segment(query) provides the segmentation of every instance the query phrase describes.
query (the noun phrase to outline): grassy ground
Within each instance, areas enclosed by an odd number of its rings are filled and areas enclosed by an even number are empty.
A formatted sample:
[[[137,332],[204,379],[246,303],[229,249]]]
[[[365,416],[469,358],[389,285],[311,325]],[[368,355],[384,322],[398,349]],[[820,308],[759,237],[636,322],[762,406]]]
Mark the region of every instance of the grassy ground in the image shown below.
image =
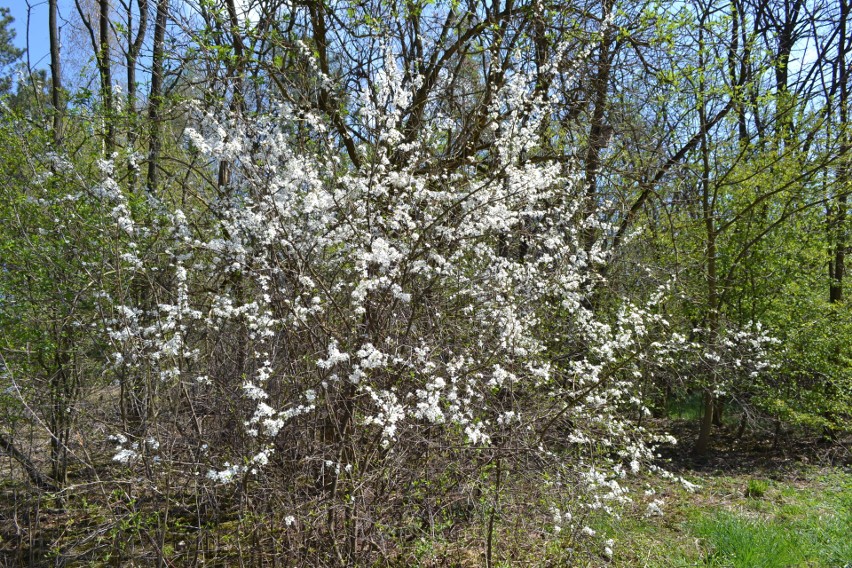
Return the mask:
[[[494,566],[562,567],[567,566],[643,568],[707,567],[712,568],[852,568],[852,475],[848,443],[826,444],[817,440],[787,438],[777,445],[761,436],[735,440],[734,428],[722,429],[712,456],[698,462],[689,458],[689,448],[669,449],[669,469],[700,488],[691,492],[682,484],[649,477],[628,482],[632,487],[633,503],[617,518],[602,515],[575,518],[575,529],[586,525],[594,531],[592,538],[574,533],[548,538],[545,546],[526,528],[502,526],[495,541]],[[482,542],[472,537],[464,550],[471,552],[466,556],[455,553],[413,555],[401,565],[434,568],[441,566],[484,566],[482,555],[476,553]],[[683,440],[690,440],[693,421],[684,420],[679,423]],[[648,504],[660,500],[663,514],[648,515]],[[606,549],[611,539],[611,556]]]
[[[664,516],[643,517],[638,504],[634,512],[615,521],[602,521],[595,527],[602,536],[616,540],[611,566],[638,567],[680,567],[695,566],[743,568],[821,567],[836,568],[852,567],[852,472],[848,469],[798,465],[772,479],[759,475],[740,474],[688,476],[703,487],[694,494],[676,487],[665,488],[657,497],[665,501]],[[590,558],[588,566],[606,565]]]
[[[723,424],[715,432],[715,448],[706,459],[695,461],[689,455],[689,442],[697,437],[696,426],[702,411],[700,398],[696,396],[671,403],[663,429],[673,432],[684,444],[663,451],[669,459],[668,469],[701,487],[692,493],[679,484],[648,480],[655,489],[654,495],[642,495],[643,486],[634,487],[634,503],[617,520],[610,517],[589,520],[599,542],[614,541],[611,557],[601,553],[583,554],[584,559],[575,558],[570,565],[658,568],[692,567],[735,568],[777,568],[800,567],[852,568],[852,440],[848,438],[829,444],[812,436],[792,435],[770,423],[743,436],[739,428],[740,415],[729,411]],[[647,505],[654,500],[662,500],[663,515],[648,516]]]

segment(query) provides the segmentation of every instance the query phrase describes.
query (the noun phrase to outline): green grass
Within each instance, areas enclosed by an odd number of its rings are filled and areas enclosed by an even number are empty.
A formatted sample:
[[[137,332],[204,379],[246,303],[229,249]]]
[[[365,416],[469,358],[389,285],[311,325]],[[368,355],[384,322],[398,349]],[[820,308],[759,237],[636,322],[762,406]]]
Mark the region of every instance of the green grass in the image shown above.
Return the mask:
[[[766,481],[759,479],[749,479],[745,493],[745,496],[750,498],[759,499],[763,497],[768,489],[768,484]]]
[[[783,568],[799,566],[810,566],[843,567],[852,562],[852,526],[848,512],[828,518],[809,516],[792,523],[776,519],[752,519],[728,512],[721,512],[714,515],[701,518],[691,526],[692,531],[704,540],[708,549],[703,563],[708,566],[743,568]]]
[[[619,519],[600,519],[595,528],[606,538],[615,538],[617,543],[615,557],[610,565],[622,567],[673,568],[697,567],[730,568],[786,568],[790,567],[827,568],[852,567],[852,473],[812,469],[784,481],[765,481],[746,476],[719,476],[700,480],[703,486],[698,493],[692,494],[675,487],[668,488],[660,495],[666,502],[664,517],[643,518],[639,514],[644,504],[637,502],[634,512]]]
[[[698,536],[704,539],[710,550],[704,559],[704,564],[708,566],[730,566],[740,568],[781,568],[806,565],[806,549],[810,543],[803,542],[803,536],[775,523],[749,519],[727,512],[723,512],[716,515],[702,518],[692,526],[692,530]]]

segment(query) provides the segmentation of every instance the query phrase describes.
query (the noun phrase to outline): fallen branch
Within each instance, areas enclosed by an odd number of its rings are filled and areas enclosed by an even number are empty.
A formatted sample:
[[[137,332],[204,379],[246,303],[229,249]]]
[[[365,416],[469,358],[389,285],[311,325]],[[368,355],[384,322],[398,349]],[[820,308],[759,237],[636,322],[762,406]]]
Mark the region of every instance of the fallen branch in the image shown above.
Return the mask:
[[[39,488],[45,491],[57,491],[58,487],[51,479],[39,471],[29,458],[17,449],[13,443],[4,436],[0,434],[0,451],[8,455],[20,464],[26,472],[31,482]]]

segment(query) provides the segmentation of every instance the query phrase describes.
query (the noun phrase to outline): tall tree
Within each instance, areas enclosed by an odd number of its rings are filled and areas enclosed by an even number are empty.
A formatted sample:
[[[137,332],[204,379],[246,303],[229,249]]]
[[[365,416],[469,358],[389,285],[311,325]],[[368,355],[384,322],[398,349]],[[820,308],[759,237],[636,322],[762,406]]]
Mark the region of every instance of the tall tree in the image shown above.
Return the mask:
[[[849,80],[850,72],[846,62],[850,48],[847,28],[850,12],[850,3],[846,0],[840,0],[835,71],[831,74],[836,78],[837,92],[837,126],[841,140],[839,151],[840,155],[836,178],[836,189],[834,201],[829,207],[829,217],[828,221],[830,241],[829,280],[829,299],[833,304],[843,301],[843,284],[846,268],[845,254],[848,246],[847,208],[848,194],[852,190],[849,186],[850,178],[850,148],[852,148],[852,133],[849,123]]]
[[[100,90],[101,111],[100,115],[102,134],[103,153],[105,157],[111,157],[115,146],[115,111],[113,95],[111,40],[110,18],[112,13],[110,0],[98,0],[97,17],[97,34],[91,18],[79,0],[74,0],[78,14],[88,33],[92,48],[95,54],[95,59],[98,71]]]
[[[51,87],[51,95],[53,122],[53,138],[57,151],[61,148],[63,137],[64,100],[61,80],[60,43],[58,21],[58,0],[49,0],[49,33],[50,55]]]
[[[157,195],[159,186],[160,155],[162,142],[162,117],[164,90],[163,82],[164,76],[164,47],[166,26],[168,21],[169,9],[169,0],[157,0],[153,44],[151,76],[151,85],[148,99],[149,145],[147,168],[147,189],[152,195]]]
[[[125,50],[126,78],[127,83],[126,114],[128,123],[127,132],[127,149],[130,156],[128,160],[128,167],[130,178],[130,191],[135,193],[139,175],[139,169],[135,155],[135,147],[141,125],[137,113],[138,96],[137,91],[137,71],[138,61],[146,36],[149,14],[148,0],[137,0],[135,12],[132,0],[123,0],[126,17],[125,23],[127,36]],[[134,31],[134,17],[138,22]]]

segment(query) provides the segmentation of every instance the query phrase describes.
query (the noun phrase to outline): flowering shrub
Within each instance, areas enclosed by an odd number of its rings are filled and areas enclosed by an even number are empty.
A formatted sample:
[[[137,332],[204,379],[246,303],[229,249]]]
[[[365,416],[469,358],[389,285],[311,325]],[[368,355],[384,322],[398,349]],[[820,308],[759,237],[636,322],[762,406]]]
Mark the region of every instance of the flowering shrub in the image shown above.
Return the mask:
[[[199,110],[185,143],[215,163],[228,162],[234,169],[227,192],[182,202],[180,208],[166,199],[153,201],[157,227],[142,229],[115,197],[121,231],[160,234],[159,254],[169,257],[168,269],[155,277],[169,291],[153,306],[119,305],[108,326],[116,372],[124,376],[149,376],[147,396],[166,390],[187,403],[181,439],[158,445],[157,460],[223,485],[239,482],[242,488],[280,476],[293,487],[287,525],[294,525],[316,506],[328,510],[328,527],[315,520],[313,529],[362,535],[382,507],[412,508],[412,498],[397,490],[388,502],[390,486],[410,487],[431,476],[433,464],[458,464],[455,492],[474,469],[492,462],[536,459],[568,483],[581,483],[584,507],[609,511],[630,498],[618,480],[649,462],[655,437],[635,422],[645,410],[635,362],[662,291],[646,309],[625,302],[612,318],[594,312],[589,302],[606,255],[598,246],[581,243],[588,227],[606,231],[584,202],[582,180],[565,165],[532,160],[548,105],[533,93],[534,79],[519,72],[500,89],[487,112],[493,147],[452,168],[441,166],[441,131],[453,119],[437,104],[414,136],[405,133],[405,114],[423,77],[399,67],[388,49],[383,67],[361,94],[352,113],[363,142],[358,148],[360,168],[342,159],[331,127],[320,117],[281,103],[273,113],[254,116]],[[127,447],[122,433],[113,460],[131,466],[140,451],[152,455],[155,423],[141,421],[135,437],[151,441]],[[127,272],[147,273],[133,242],[122,257]],[[298,143],[292,132],[306,129],[310,144]]]

